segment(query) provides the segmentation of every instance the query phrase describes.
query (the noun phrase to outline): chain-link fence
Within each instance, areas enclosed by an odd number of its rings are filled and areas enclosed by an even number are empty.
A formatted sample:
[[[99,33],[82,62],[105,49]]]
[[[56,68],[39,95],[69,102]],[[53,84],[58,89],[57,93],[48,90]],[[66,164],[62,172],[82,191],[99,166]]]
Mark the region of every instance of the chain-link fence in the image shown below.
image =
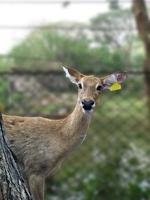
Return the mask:
[[[137,74],[129,74],[128,79],[123,85],[122,90],[114,92],[104,92],[100,97],[98,104],[95,109],[91,125],[88,131],[88,136],[82,145],[65,160],[62,166],[51,178],[47,180],[47,199],[58,200],[146,200],[150,199],[150,161],[149,157],[150,147],[149,143],[150,139],[148,119],[147,99],[144,82],[143,73]],[[77,89],[72,85],[69,82],[62,73],[26,74],[8,74],[2,73],[0,80],[0,107],[4,112],[12,115],[43,116],[56,118],[65,116],[73,110],[77,97]]]

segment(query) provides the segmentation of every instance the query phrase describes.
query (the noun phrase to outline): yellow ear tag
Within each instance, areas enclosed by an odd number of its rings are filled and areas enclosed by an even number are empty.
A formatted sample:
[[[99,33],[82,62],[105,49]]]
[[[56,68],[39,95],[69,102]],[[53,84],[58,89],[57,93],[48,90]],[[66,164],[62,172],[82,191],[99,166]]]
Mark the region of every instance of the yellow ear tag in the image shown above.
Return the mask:
[[[109,88],[110,91],[114,91],[122,89],[121,88],[121,84],[117,82],[116,82],[112,84]]]

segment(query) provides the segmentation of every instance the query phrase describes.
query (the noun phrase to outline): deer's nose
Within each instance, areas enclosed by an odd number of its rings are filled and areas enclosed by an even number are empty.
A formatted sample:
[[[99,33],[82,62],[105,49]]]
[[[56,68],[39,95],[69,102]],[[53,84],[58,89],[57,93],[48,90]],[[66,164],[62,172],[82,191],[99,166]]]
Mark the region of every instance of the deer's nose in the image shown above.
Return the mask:
[[[94,104],[95,103],[94,100],[83,99],[82,102],[83,106],[90,107],[92,107]]]

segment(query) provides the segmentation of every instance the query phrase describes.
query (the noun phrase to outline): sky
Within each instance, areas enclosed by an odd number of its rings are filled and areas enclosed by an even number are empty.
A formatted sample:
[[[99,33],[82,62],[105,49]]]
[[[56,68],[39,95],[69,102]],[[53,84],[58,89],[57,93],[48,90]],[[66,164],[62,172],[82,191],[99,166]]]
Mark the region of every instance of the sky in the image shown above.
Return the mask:
[[[81,22],[88,23],[90,19],[100,13],[103,13],[108,11],[108,4],[104,3],[104,0],[100,3],[72,3],[66,7],[63,7],[61,3],[46,4],[35,4],[34,1],[38,1],[37,0],[18,0],[21,2],[26,2],[24,1],[30,2],[32,1],[32,3],[27,4],[21,3],[20,4],[14,3],[15,4],[9,3],[14,1],[16,0],[9,0],[9,2],[5,0],[5,3],[0,4],[0,54],[5,54],[9,52],[13,46],[17,44],[26,37],[26,35],[32,30],[16,29],[7,29],[3,27],[10,26],[21,26],[38,25],[62,21],[64,22],[68,21],[73,22]],[[124,3],[123,7],[129,7],[131,3]],[[0,0],[0,2],[4,2],[4,0]],[[47,1],[51,1],[55,2],[52,0],[45,0]]]

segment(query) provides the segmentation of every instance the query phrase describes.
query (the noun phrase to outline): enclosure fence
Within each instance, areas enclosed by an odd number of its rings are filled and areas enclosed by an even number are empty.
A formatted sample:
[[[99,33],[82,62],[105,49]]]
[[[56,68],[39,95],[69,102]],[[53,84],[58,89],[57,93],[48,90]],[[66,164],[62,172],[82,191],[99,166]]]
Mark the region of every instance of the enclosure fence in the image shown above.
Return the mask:
[[[148,122],[149,121],[147,105],[147,99],[144,80],[144,72],[128,72],[128,79],[123,85],[121,90],[113,92],[107,91],[101,94],[95,110],[90,128],[89,128],[87,137],[84,143],[64,161],[62,166],[51,178],[47,180],[47,199],[58,200],[76,200],[81,199],[92,200],[113,200],[132,199],[137,191],[140,198],[136,199],[149,199],[150,181],[148,174],[150,174],[150,161],[149,157],[150,147],[150,130]],[[76,86],[72,85],[62,72],[43,71],[29,72],[17,72],[0,72],[0,107],[3,112],[10,115],[33,116],[40,116],[54,118],[64,117],[72,111],[76,103],[77,97],[77,90]],[[104,72],[99,74],[106,74]],[[125,193],[123,198],[123,193]]]

